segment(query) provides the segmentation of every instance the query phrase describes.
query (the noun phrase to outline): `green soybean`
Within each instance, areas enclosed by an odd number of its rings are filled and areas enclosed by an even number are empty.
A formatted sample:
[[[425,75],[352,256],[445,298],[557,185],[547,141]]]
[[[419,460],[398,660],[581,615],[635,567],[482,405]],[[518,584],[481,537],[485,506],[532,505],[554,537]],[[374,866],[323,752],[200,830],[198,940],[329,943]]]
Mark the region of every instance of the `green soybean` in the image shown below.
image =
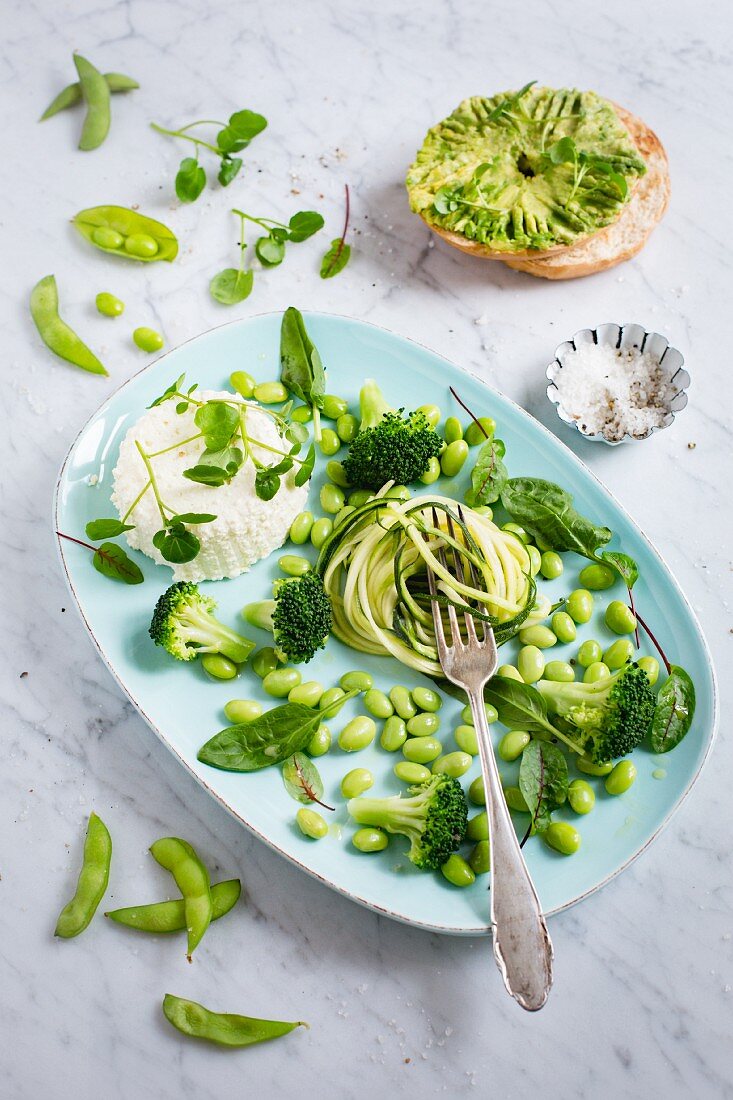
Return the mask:
[[[441,466],[440,461],[437,457],[432,456],[425,471],[419,479],[422,484],[429,485],[437,481],[441,474]]]
[[[546,663],[543,675],[543,679],[558,682],[573,682],[575,679],[575,673],[573,667],[567,662],[556,660]]]
[[[378,689],[372,688],[366,691],[363,702],[365,708],[374,718],[386,719],[394,714],[394,708],[392,703],[386,694]]]
[[[149,260],[156,256],[158,249],[157,241],[147,233],[133,233],[125,238],[123,246],[126,252],[135,259],[145,259]]]
[[[122,234],[115,230],[106,226],[99,226],[94,228],[91,234],[91,238],[92,242],[103,250],[114,251],[118,250],[123,246],[125,237]]]
[[[484,707],[486,719],[488,724],[492,724],[498,721],[498,711],[490,704],[485,702]],[[461,721],[466,724],[473,725],[473,717],[470,705],[466,705],[461,712]],[[501,666],[504,667],[512,667],[510,666]]]
[[[427,420],[431,427],[435,428],[441,419],[441,410],[436,404],[422,404],[416,411],[422,414]]]
[[[339,686],[346,692],[354,690],[361,692],[367,692],[373,685],[373,678],[369,673],[357,670],[344,673],[339,680]]]
[[[348,772],[341,781],[340,788],[342,796],[346,799],[356,797],[372,787],[374,782],[374,778],[372,774],[368,769],[362,768],[356,768]]]
[[[442,748],[440,742],[433,738],[426,737],[422,738],[409,738],[402,747],[403,756],[410,762],[424,764],[428,763],[436,759],[441,754]]]
[[[520,789],[515,786],[508,786],[504,788],[504,797],[510,809],[518,812],[529,813],[529,809]]]
[[[236,678],[239,672],[238,666],[226,657],[221,654],[216,653],[212,654],[206,653],[201,658],[201,663],[204,670],[208,675],[215,679],[222,680],[230,680]]]
[[[599,643],[593,639],[587,639],[580,646],[577,653],[577,662],[584,668],[588,668],[593,664],[601,661],[602,653],[602,649]]]
[[[324,687],[320,682],[313,680],[298,684],[291,688],[288,694],[288,701],[299,703],[308,707],[315,708],[317,707],[324,692]]]
[[[346,694],[342,688],[338,687],[333,687],[326,690],[320,698],[318,706],[319,710],[325,710],[330,708],[335,702]]]
[[[394,773],[398,779],[411,784],[419,784],[428,781],[431,777],[431,773],[429,769],[423,765],[418,763],[405,761],[401,761],[393,767]]]
[[[614,670],[622,668],[627,662],[632,660],[635,652],[635,648],[631,640],[627,638],[620,638],[607,648],[603,655],[603,661],[609,669]]]
[[[541,563],[541,556],[539,551],[535,545],[528,545],[525,547],[529,557],[530,567],[530,575],[533,577],[537,575],[539,571]]]
[[[460,750],[473,756],[477,755],[479,750],[478,741],[478,735],[473,725],[464,724],[457,727],[454,732],[454,738]]]
[[[339,747],[346,752],[360,751],[367,747],[373,742],[376,732],[376,724],[371,717],[360,715],[348,722],[339,735],[338,740]]]
[[[469,753],[462,751],[455,751],[438,757],[432,764],[432,774],[444,774],[453,778],[459,778],[467,773],[470,769],[473,762],[473,758]]]
[[[570,615],[563,611],[558,611],[553,614],[551,621],[552,630],[561,643],[566,644],[574,641],[577,635],[576,625]]]
[[[599,681],[607,679],[610,675],[610,670],[604,662],[598,661],[589,666],[584,672],[583,683],[595,683]]]
[[[411,695],[414,703],[421,711],[433,713],[441,709],[443,701],[440,695],[435,691],[429,688],[419,686],[411,690]]]
[[[306,752],[312,757],[319,757],[325,755],[329,750],[331,746],[331,733],[329,728],[326,724],[321,724],[312,736],[306,747]]]
[[[659,661],[655,658],[650,656],[640,657],[637,663],[642,670],[646,673],[652,687],[656,682],[658,678],[660,669]]]
[[[326,836],[328,832],[328,826],[322,815],[313,810],[306,808],[300,808],[296,814],[296,822],[301,832],[306,836],[312,839],[320,839]]]
[[[636,619],[632,611],[623,601],[616,600],[610,602],[606,609],[604,619],[607,627],[615,633],[621,635],[633,633],[636,628]]]
[[[226,703],[223,708],[226,718],[233,724],[243,724],[251,722],[262,714],[263,710],[262,704],[255,700],[247,699],[234,699]]]
[[[327,419],[336,420],[347,412],[348,408],[348,402],[343,398],[339,396],[331,394],[325,394],[323,397],[322,410],[323,414]]]
[[[613,768],[606,778],[604,783],[606,791],[609,795],[619,795],[627,791],[633,784],[637,775],[637,769],[631,760],[626,759],[618,762]]]
[[[161,349],[164,345],[163,337],[155,330],[146,326],[142,326],[135,329],[132,334],[133,341],[138,348],[148,353],[152,353]]]
[[[617,578],[616,572],[608,566],[594,563],[583,568],[579,575],[579,579],[581,586],[589,590],[596,590],[600,591],[610,588],[615,582]]]
[[[321,506],[325,512],[335,515],[345,506],[345,496],[343,490],[339,487],[333,484],[326,482],[321,488],[319,497]]]
[[[584,757],[578,757],[575,762],[577,767],[581,772],[594,776],[600,777],[609,775],[613,768],[613,763],[609,762],[602,764],[597,764],[590,760]]]
[[[566,611],[577,624],[585,624],[590,620],[593,611],[594,601],[591,592],[586,589],[580,588],[572,591],[566,602]]]
[[[410,719],[416,715],[417,709],[407,688],[400,685],[395,685],[390,689],[389,698],[397,714],[406,721]]]
[[[250,662],[253,672],[262,679],[269,673],[273,671],[279,667],[280,663],[279,659],[273,647],[266,646],[256,651]]]
[[[574,812],[583,815],[590,813],[595,804],[595,792],[591,786],[587,781],[580,779],[573,779],[568,786],[568,801]]]
[[[468,861],[472,869],[476,875],[484,874],[490,872],[490,845],[488,839],[478,841],[470,853]]]
[[[286,667],[276,669],[266,674],[262,682],[262,687],[266,693],[276,698],[286,698],[293,689],[301,683],[302,678],[301,674],[297,669]]]
[[[99,292],[95,298],[95,303],[97,310],[101,315],[113,318],[121,315],[124,311],[124,303],[114,295],[108,292]]]
[[[557,638],[553,631],[548,627],[541,625],[536,625],[523,628],[519,633],[519,640],[522,645],[536,647],[540,649],[545,649],[550,648],[556,644]]]
[[[522,676],[517,668],[509,664],[503,664],[497,670],[496,675],[502,676],[502,677],[516,680],[520,682],[524,682]]]
[[[475,881],[475,874],[473,870],[466,860],[457,853],[453,852],[449,857],[441,866],[441,872],[446,880],[451,884],[458,887],[466,887],[472,885]]]
[[[458,439],[448,444],[440,459],[441,470],[443,475],[451,478],[457,476],[460,472],[468,456],[468,444],[462,439]]]
[[[476,805],[486,805],[486,794],[484,782],[482,776],[477,776],[471,783],[469,787],[468,794],[469,800]]]
[[[61,938],[72,938],[83,932],[92,919],[107,888],[111,861],[112,847],[111,837],[107,828],[98,815],[92,812],[89,818],[84,844],[82,866],[80,871],[74,896],[63,908],[58,918],[54,934]]]
[[[281,382],[275,381],[260,383],[255,386],[253,393],[255,400],[260,403],[266,405],[283,403],[287,401],[288,395],[287,389]]]
[[[289,537],[292,542],[298,545],[302,545],[309,540],[314,522],[314,517],[312,512],[308,511],[304,511],[295,517],[290,527],[289,533]]]
[[[384,495],[386,499],[395,499],[403,502],[411,498],[411,492],[407,486],[399,484],[394,484]]]
[[[489,836],[488,816],[487,811],[484,810],[468,820],[467,824],[466,835],[468,839],[476,841],[488,840]]]
[[[352,844],[360,851],[366,853],[377,852],[383,850],[388,846],[389,838],[386,832],[382,829],[370,827],[365,827],[356,831],[352,837]]]
[[[506,733],[501,739],[497,747],[497,752],[501,759],[507,762],[511,762],[519,758],[531,740],[530,734],[524,731],[517,730],[513,730]]]
[[[38,120],[43,121],[55,115],[61,111],[76,106],[82,102],[83,97],[80,81],[72,82],[60,91]],[[108,72],[103,75],[111,93],[127,92],[139,88],[139,83],[129,76],[114,72]]]
[[[230,384],[233,390],[245,399],[250,399],[253,395],[256,382],[252,375],[244,371],[236,371],[230,374]]]
[[[525,545],[530,542],[530,537],[523,527],[513,522],[503,524],[501,529],[506,532],[512,534],[521,542]]]
[[[334,455],[339,451],[341,444],[339,437],[334,430],[327,428],[323,428],[321,434],[321,438],[319,442],[319,447],[323,455],[329,457]]]
[[[571,855],[578,851],[581,843],[581,835],[574,826],[567,822],[560,821],[551,823],[545,831],[543,835],[547,844],[562,855]]]
[[[334,517],[333,524],[334,529],[340,526],[348,516],[352,514],[355,510],[352,506],[347,505],[339,511]]]
[[[478,423],[472,421],[465,430],[464,437],[469,446],[473,447],[482,444],[493,437],[496,429],[496,424],[494,419],[490,417],[478,417]]]
[[[342,464],[334,460],[330,460],[326,466],[326,473],[330,480],[336,485],[343,489],[348,489],[349,482]]]
[[[344,413],[337,418],[336,423],[336,432],[339,438],[342,442],[347,444],[352,442],[358,432],[360,424],[356,417],[348,413]]]
[[[440,719],[437,714],[424,712],[415,715],[407,720],[406,726],[407,732],[410,736],[419,737],[431,736],[437,732],[440,726]]]
[[[550,550],[548,550],[541,554],[540,574],[546,579],[551,580],[560,577],[564,571],[564,567],[562,559],[559,554]]]
[[[401,748],[407,738],[406,726],[403,720],[396,715],[392,715],[386,719],[380,738],[380,744],[382,748],[389,752],[394,752]]]
[[[313,413],[311,407],[307,405],[301,405],[292,410],[291,414],[291,419],[297,423],[305,424],[310,423],[313,419]]]
[[[312,566],[308,559],[298,555],[285,554],[278,559],[279,568],[285,573],[290,576],[298,577],[303,575],[311,570]]]
[[[360,508],[370,500],[372,496],[371,492],[366,489],[355,489],[349,493],[348,500],[349,505],[355,508]]]
[[[519,673],[525,683],[530,684],[536,682],[542,677],[545,663],[541,650],[535,645],[523,645],[518,654],[517,663]]]
[[[477,514],[485,517],[489,519],[493,519],[493,509],[487,505],[482,506],[474,506],[473,511]]]
[[[457,417],[451,416],[446,419],[443,428],[443,434],[447,444],[463,439],[463,428],[461,422]]]
[[[320,518],[313,523],[310,532],[310,539],[312,544],[316,549],[320,549],[332,532],[333,528],[333,523],[331,519],[325,518]]]

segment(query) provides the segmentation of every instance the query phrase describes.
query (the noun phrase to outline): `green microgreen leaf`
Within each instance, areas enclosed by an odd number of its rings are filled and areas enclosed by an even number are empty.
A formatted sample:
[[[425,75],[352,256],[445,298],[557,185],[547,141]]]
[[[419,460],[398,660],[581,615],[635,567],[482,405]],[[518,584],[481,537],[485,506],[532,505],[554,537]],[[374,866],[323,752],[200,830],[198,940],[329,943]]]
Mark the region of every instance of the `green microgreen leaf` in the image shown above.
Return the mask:
[[[233,405],[222,401],[210,401],[199,407],[194,417],[194,422],[203,434],[205,446],[208,451],[219,451],[228,446],[232,437],[239,427],[239,412]]]
[[[213,522],[217,517],[216,515],[204,513],[184,513],[175,515],[171,519],[171,524],[203,524]]]
[[[162,394],[152,401],[148,408],[149,409],[156,407],[172,397],[177,392],[181,391],[185,378],[185,374],[182,374],[164,390]]]
[[[249,142],[267,127],[267,119],[262,115],[247,109],[243,109],[232,114],[229,119],[228,126],[240,139]]]
[[[659,690],[657,704],[651,725],[651,743],[653,751],[661,754],[669,751],[678,745],[690,729],[694,716],[696,704],[696,695],[693,681],[684,669],[676,665],[671,665],[669,675]]]
[[[301,242],[306,240],[320,230],[324,224],[324,220],[322,216],[316,212],[312,211],[300,211],[292,216],[289,221],[290,240],[294,242]]]
[[[263,265],[269,267],[273,267],[279,265],[285,257],[285,245],[283,241],[275,239],[271,234],[258,239],[255,245],[255,251],[258,258]]]
[[[175,188],[176,194],[180,201],[188,203],[194,202],[204,189],[206,182],[206,174],[196,158],[188,157],[182,160],[175,178]]]
[[[226,187],[232,182],[239,172],[242,166],[243,162],[241,158],[231,157],[227,154],[222,158],[217,178],[222,187]]]
[[[322,779],[316,766],[310,758],[298,750],[283,764],[282,769],[283,782],[286,790],[293,799],[304,804],[316,803],[329,810],[335,809],[322,801],[324,787]]]
[[[258,498],[267,501],[271,500],[278,492],[280,485],[280,479],[279,474],[268,468],[257,471],[255,478],[255,490]]]
[[[315,463],[315,445],[311,444],[304,460],[295,474],[294,481],[296,487],[300,487],[306,484],[312,475]]]
[[[130,585],[142,583],[144,579],[142,572],[138,566],[119,545],[111,542],[105,542],[95,550],[92,561],[94,568],[103,575]]]
[[[236,470],[230,472],[226,469],[222,468],[218,466],[199,464],[184,471],[182,476],[195,483],[207,485],[213,487],[218,487],[230,482]]]
[[[158,531],[152,538],[153,545],[158,549],[165,560],[175,564],[187,563],[196,557],[200,549],[200,541],[194,534],[186,529],[183,524],[174,522],[164,529]]]
[[[246,299],[252,291],[254,276],[253,270],[244,271],[233,268],[223,270],[213,277],[209,285],[211,296],[219,303],[225,305],[237,304]]]
[[[108,518],[94,520],[87,523],[85,530],[87,537],[95,541],[113,538],[129,530],[134,529],[134,525],[126,524],[117,519]]]
[[[320,276],[324,279],[331,278],[339,274],[345,267],[349,261],[351,253],[351,246],[345,243],[342,238],[338,238],[331,241],[331,246],[325,253],[322,259],[320,271]]]

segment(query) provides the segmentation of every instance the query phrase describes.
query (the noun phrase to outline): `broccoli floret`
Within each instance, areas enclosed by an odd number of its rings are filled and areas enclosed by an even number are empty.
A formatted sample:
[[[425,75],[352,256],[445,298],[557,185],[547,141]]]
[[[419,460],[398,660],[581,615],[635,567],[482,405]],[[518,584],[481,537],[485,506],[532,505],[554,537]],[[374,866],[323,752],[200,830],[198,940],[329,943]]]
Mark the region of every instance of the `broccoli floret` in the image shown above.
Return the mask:
[[[563,738],[572,747],[596,763],[601,764],[626,755],[641,743],[651,724],[656,702],[647,675],[636,663],[629,663],[609,678],[592,683],[568,683],[540,680],[536,685],[546,702],[549,713],[557,718],[562,729],[569,737]]]
[[[316,572],[310,571],[299,577],[280,582],[277,587],[274,600],[259,601],[248,605],[242,610],[246,621],[252,625],[272,632],[276,649],[282,660],[294,663],[308,663],[318,650],[324,647],[332,626],[332,609],[321,578]]]
[[[349,452],[343,463],[345,474],[353,487],[377,490],[389,480],[405,485],[415,481],[428,469],[431,458],[439,456],[443,442],[422,413],[415,412],[403,417],[403,410],[392,409],[386,402],[375,380],[367,380],[360,393],[361,422],[359,431],[350,445]]]
[[[217,606],[214,600],[201,594],[196,584],[192,582],[175,582],[158,599],[148,632],[156,645],[162,646],[175,658],[186,661],[194,660],[199,654],[219,653],[238,664],[246,661],[255,644],[218,621],[213,614]]]
[[[455,779],[439,774],[422,784],[409,788],[408,797],[396,796],[384,798],[353,798],[348,802],[347,809],[352,818],[361,825],[377,826],[389,832],[406,836],[410,841],[409,859],[421,870],[438,869],[459,846],[465,834],[467,821],[467,805],[460,783]]]

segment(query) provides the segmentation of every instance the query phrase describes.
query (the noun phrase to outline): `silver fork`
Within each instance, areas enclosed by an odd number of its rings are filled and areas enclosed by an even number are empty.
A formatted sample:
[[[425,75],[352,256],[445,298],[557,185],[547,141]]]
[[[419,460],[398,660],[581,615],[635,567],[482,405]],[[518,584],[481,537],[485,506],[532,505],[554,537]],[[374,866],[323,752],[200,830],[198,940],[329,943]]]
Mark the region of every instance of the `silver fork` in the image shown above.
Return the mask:
[[[483,688],[498,666],[498,656],[493,630],[481,619],[482,639],[478,638],[473,616],[468,612],[463,613],[468,643],[462,641],[456,609],[448,604],[448,615],[451,632],[451,644],[447,644],[433,572],[427,570],[439,660],[446,677],[467,692],[478,738],[479,752],[487,798],[491,867],[491,920],[493,927],[493,951],[507,990],[525,1010],[536,1011],[544,1005],[552,984],[553,949],[538,897],[525,863],[503,793],[484,707]],[[458,581],[465,584],[462,557],[456,553],[454,570]],[[442,566],[448,568],[443,546],[435,552]],[[450,535],[455,539],[455,527],[448,513],[447,522]],[[473,564],[469,562],[474,588],[479,586]],[[435,528],[439,527],[437,513],[433,510]],[[460,521],[466,522],[459,506]]]

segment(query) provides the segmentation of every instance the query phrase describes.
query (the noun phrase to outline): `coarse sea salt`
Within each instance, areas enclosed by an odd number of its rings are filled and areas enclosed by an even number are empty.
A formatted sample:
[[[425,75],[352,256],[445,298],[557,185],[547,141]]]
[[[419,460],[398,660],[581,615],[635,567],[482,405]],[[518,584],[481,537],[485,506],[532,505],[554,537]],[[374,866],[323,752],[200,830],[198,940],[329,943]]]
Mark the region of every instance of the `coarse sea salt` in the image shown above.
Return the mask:
[[[610,441],[618,441],[626,434],[635,437],[646,436],[654,427],[661,427],[668,422],[671,411],[671,402],[678,392],[658,358],[647,352],[641,353],[638,348],[614,348],[608,344],[580,344],[576,350],[563,355],[562,369],[557,372],[554,381],[562,407],[584,434],[601,434]]]

